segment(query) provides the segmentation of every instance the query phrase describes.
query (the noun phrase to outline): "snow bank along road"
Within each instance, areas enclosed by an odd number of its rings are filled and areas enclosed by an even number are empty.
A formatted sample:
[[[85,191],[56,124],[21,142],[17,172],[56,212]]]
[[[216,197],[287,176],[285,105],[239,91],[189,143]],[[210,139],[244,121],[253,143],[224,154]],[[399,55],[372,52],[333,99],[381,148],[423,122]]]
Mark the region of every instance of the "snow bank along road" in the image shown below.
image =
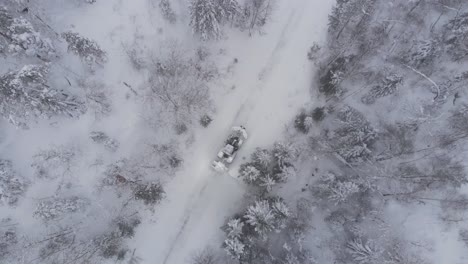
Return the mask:
[[[314,41],[321,43],[325,38],[327,26],[327,17],[334,0],[279,0],[275,10],[273,20],[265,30],[268,34],[250,38],[232,36],[226,44],[228,52],[239,59],[232,81],[236,88],[222,98],[215,98],[219,111],[213,123],[197,137],[193,152],[187,155],[184,169],[166,187],[167,199],[157,210],[157,219],[155,223],[143,223],[134,241],[138,256],[142,256],[142,263],[155,263],[180,264],[189,262],[192,253],[207,246],[219,247],[222,242],[222,234],[219,228],[224,222],[226,217],[232,214],[244,193],[245,186],[239,181],[226,175],[217,174],[210,169],[209,165],[224,141],[231,126],[242,124],[248,129],[249,137],[231,168],[235,169],[244,157],[248,157],[255,147],[270,145],[280,137],[285,124],[292,119],[298,109],[310,99],[311,64],[307,59],[307,52]]]

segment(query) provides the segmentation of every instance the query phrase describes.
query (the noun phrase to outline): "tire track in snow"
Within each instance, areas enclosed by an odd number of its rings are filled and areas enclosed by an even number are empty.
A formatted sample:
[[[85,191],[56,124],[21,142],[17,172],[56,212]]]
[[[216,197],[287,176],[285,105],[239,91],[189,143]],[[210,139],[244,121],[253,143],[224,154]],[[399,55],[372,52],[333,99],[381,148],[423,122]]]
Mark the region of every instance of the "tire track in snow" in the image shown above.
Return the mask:
[[[290,14],[286,23],[282,30],[277,42],[266,63],[262,68],[257,76],[257,83],[256,96],[249,95],[244,101],[237,112],[233,119],[231,123],[234,125],[242,123],[241,114],[245,113],[247,105],[251,108],[262,91],[265,85],[261,81],[265,80],[266,77],[268,77],[274,68],[277,60],[281,57],[281,52],[289,41],[289,37],[293,31],[291,27],[299,22],[302,15],[302,11],[300,16],[295,16],[297,9],[293,9]],[[293,23],[292,23],[294,18],[296,18]]]

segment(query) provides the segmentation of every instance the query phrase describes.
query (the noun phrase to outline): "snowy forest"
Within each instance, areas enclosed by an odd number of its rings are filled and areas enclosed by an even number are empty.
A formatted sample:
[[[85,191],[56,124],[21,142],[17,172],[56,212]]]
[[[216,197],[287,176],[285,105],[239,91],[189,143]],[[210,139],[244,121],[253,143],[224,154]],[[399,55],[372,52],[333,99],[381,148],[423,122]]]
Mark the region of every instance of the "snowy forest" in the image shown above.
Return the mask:
[[[468,264],[468,152],[468,75],[468,1],[462,0],[67,0],[1,0],[0,5],[0,264],[91,264],[98,263],[147,264]]]

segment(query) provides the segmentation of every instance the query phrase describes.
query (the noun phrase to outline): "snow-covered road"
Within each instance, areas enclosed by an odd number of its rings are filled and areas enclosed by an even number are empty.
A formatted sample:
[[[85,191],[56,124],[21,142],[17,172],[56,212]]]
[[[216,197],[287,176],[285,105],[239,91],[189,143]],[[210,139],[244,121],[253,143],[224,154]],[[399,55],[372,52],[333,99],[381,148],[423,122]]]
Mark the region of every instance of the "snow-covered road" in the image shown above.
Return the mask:
[[[144,223],[139,230],[133,244],[144,263],[158,263],[177,264],[187,263],[194,252],[210,245],[217,248],[222,242],[222,233],[219,228],[224,222],[226,217],[234,213],[242,198],[246,187],[239,181],[226,175],[216,174],[210,170],[209,165],[232,125],[243,124],[251,135],[237,158],[237,163],[244,157],[248,157],[255,147],[268,145],[280,138],[285,124],[291,120],[298,109],[310,100],[311,64],[307,59],[307,52],[313,42],[323,42],[327,27],[327,18],[333,0],[289,0],[279,2],[274,13],[274,21],[265,29],[266,35],[248,38],[239,34],[231,37],[226,42],[228,52],[239,60],[231,81],[236,88],[230,92],[215,99],[218,110],[216,119],[208,128],[198,135],[192,153],[188,153],[184,169],[166,187],[167,199],[157,210],[157,220],[153,223]],[[234,169],[239,165],[234,163]]]

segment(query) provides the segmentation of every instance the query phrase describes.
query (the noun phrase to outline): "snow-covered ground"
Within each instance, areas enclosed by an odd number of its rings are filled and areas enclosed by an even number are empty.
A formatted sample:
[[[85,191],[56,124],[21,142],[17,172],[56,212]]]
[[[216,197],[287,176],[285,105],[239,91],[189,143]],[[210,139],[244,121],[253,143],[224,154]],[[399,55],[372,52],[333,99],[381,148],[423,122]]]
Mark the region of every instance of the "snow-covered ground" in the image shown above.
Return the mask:
[[[236,87],[228,93],[215,98],[218,111],[214,121],[207,130],[199,131],[195,145],[187,155],[185,167],[166,188],[168,198],[158,210],[155,222],[144,223],[140,228],[135,239],[135,247],[145,263],[186,263],[194,252],[208,245],[218,247],[222,242],[222,233],[219,228],[224,222],[226,217],[232,214],[240,204],[246,187],[243,183],[224,174],[219,174],[211,171],[209,165],[232,125],[244,124],[249,133],[249,139],[240,151],[236,161],[231,168],[231,174],[235,174],[237,164],[257,147],[271,144],[281,136],[284,125],[290,121],[301,106],[310,100],[311,67],[306,55],[313,41],[321,43],[326,34],[327,16],[333,1],[292,0],[279,2],[274,15],[274,21],[265,30],[267,34],[250,38],[242,34],[229,34],[230,38],[221,44],[227,45],[228,54],[237,58],[239,62],[231,78],[227,82],[227,87]]]

